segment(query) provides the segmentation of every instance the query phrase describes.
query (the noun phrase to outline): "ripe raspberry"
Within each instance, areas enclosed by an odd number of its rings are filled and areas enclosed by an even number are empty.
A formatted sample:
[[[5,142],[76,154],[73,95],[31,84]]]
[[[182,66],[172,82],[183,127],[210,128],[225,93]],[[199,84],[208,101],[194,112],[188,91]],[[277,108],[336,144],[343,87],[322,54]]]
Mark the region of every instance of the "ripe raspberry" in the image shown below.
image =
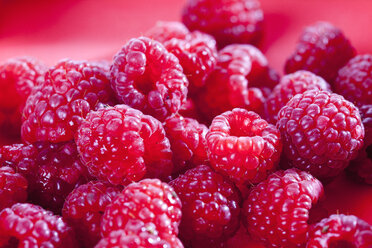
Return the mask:
[[[44,72],[46,71],[46,67],[38,60],[28,57],[12,58],[0,65],[0,117],[0,127],[4,132],[4,134],[11,135],[15,134],[19,135],[19,132],[21,124],[21,115],[27,98],[30,94],[33,87],[41,83]]]
[[[206,163],[208,159],[205,144],[206,143],[205,136],[209,129],[204,124],[199,124],[196,120],[189,118],[185,118],[179,115],[167,118],[164,124],[164,128],[166,132],[167,136],[170,141],[171,147],[173,154],[173,158],[174,172],[178,172],[189,169],[201,164]]]
[[[72,230],[62,219],[63,218],[54,215],[50,212],[45,210],[38,206],[26,203],[22,204],[18,203],[9,208],[6,208],[0,212],[0,247],[52,247],[59,248],[68,247],[72,248],[77,247]]]
[[[14,204],[18,202],[22,202],[26,201],[27,197],[27,185],[28,185],[27,181],[21,174],[17,173],[10,167],[6,166],[0,168],[0,211],[5,208],[10,207]]]
[[[158,21],[155,25],[155,26],[148,30],[145,34],[145,36],[151,38],[160,42],[164,44],[164,42],[168,41],[174,38],[179,39],[185,39],[186,35],[190,33],[186,26],[182,23],[181,22],[169,21]]]
[[[106,208],[121,191],[121,187],[113,186],[108,183],[100,181],[93,181],[80,186],[73,190],[67,197],[62,211],[64,220],[79,234],[77,237],[82,247],[93,247],[100,239],[100,228],[101,218]]]
[[[307,246],[305,247],[312,248],[334,248],[339,247],[350,248],[354,247],[363,248],[367,248],[372,247],[372,226],[357,217],[352,215],[334,214],[322,220],[311,228],[309,232]]]
[[[137,39],[132,39],[115,55],[111,71],[111,84],[118,97],[123,103],[140,110],[157,118],[162,121],[168,116],[179,111],[180,107],[186,100],[188,82],[178,59],[172,54],[167,51],[162,44],[154,40],[145,37],[141,37]]]
[[[221,48],[229,44],[238,43],[246,43],[258,45],[262,39],[263,33],[263,13],[258,0],[238,0],[234,1],[216,0],[188,0],[183,10],[182,17],[183,22],[191,31],[195,30],[199,30],[212,35],[217,41],[219,47]]]
[[[285,66],[285,73],[291,73],[300,70],[305,70],[310,71],[324,78],[328,83],[332,84],[336,78],[338,70],[348,62],[355,54],[355,50],[340,29],[327,22],[318,22],[313,25],[306,28],[302,34],[297,44],[295,52],[287,59]]]
[[[0,150],[0,166],[8,165],[27,179],[28,183],[28,195],[30,201],[53,211],[59,213],[68,194],[76,187],[87,182],[91,179],[85,167],[79,159],[75,143],[71,142],[54,144],[45,142],[41,142],[30,145],[16,144],[9,146],[3,146]]]
[[[76,135],[76,141],[79,152],[89,171],[92,175],[116,185],[120,184],[125,185],[131,181],[137,181],[145,177],[164,177],[169,176],[173,168],[172,163],[172,154],[169,141],[166,137],[164,129],[161,123],[156,119],[150,116],[142,114],[142,112],[124,105],[117,105],[114,107],[109,107],[90,112],[79,128]]]
[[[24,110],[24,121],[22,125],[22,139],[28,142],[47,141],[55,143],[72,140],[76,130],[82,120],[90,110],[94,110],[104,104],[109,103],[112,99],[112,93],[110,86],[107,72],[96,63],[80,62],[69,60],[63,60],[49,70],[45,76],[45,82],[32,92],[26,103]]]
[[[201,165],[188,171],[174,180],[170,182],[182,203],[182,220],[180,226],[180,236],[184,242],[189,242],[193,244],[192,247],[209,247],[213,242],[217,243],[221,243],[234,235],[239,226],[240,202],[240,197],[237,189],[234,184],[221,176],[206,165]]]
[[[291,99],[279,112],[277,126],[282,135],[284,147],[284,153],[288,162],[288,166],[296,167],[309,172],[316,177],[320,179],[326,179],[331,178],[339,174],[357,154],[359,149],[363,147],[364,129],[358,109],[351,103],[339,95],[330,93],[326,91],[307,91],[302,94],[298,94]]]
[[[278,171],[269,176],[266,180],[262,182],[253,188],[244,204],[243,212],[245,216],[244,221],[251,236],[265,243],[266,247],[303,247],[306,240],[306,236],[309,226],[309,221],[312,221],[312,211],[316,203],[320,200],[323,195],[323,187],[321,182],[306,172],[295,169],[291,169],[284,171]]]
[[[276,169],[276,165],[279,159],[282,149],[282,145],[279,132],[273,125],[269,124],[254,112],[237,108],[217,116],[213,121],[206,136],[208,151],[208,155],[211,163],[215,170],[219,171],[230,177],[234,181],[240,184],[257,183],[265,179],[269,173]]]
[[[184,117],[191,118],[199,121],[200,119],[201,121],[200,114],[195,103],[193,99],[189,98],[188,98],[186,102],[182,105],[180,110],[178,114]]]
[[[291,74],[286,75],[282,78],[280,82],[274,89],[271,95],[270,95],[265,103],[265,108],[266,116],[268,121],[274,124],[277,122],[277,115],[280,109],[296,94],[303,93],[308,90],[320,90],[331,91],[329,84],[320,77],[310,72],[301,70]]]
[[[164,183],[157,179],[144,179],[142,181],[130,184],[113,201],[106,209],[101,221],[101,232],[104,237],[108,236],[110,232],[117,230],[124,229],[128,222],[132,220],[137,220],[142,221],[146,224],[153,224],[161,238],[170,235],[178,235],[178,227],[181,220],[181,202],[180,200],[174,191],[168,184]]]

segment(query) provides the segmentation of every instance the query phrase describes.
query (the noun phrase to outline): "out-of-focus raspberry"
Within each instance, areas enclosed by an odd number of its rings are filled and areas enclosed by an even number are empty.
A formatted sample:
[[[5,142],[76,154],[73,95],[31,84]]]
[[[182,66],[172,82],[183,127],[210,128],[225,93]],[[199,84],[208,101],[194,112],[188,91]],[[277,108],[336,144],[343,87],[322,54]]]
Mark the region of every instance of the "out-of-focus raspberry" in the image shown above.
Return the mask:
[[[125,185],[129,182],[133,181],[137,181],[145,177],[165,177],[171,174],[172,170],[172,154],[169,141],[166,137],[164,129],[162,125],[158,120],[151,116],[145,115],[140,111],[124,105],[115,105],[117,106],[103,108],[89,113],[78,129],[75,140],[81,157],[92,175],[116,185]]]
[[[113,89],[121,102],[142,111],[143,113],[152,115],[162,121],[168,116],[179,111],[182,104],[186,101],[188,82],[179,61],[176,56],[166,50],[162,44],[157,41],[145,37],[141,37],[136,39],[132,39],[115,55],[111,71],[111,84]]]
[[[210,162],[214,169],[226,175],[238,184],[245,184],[258,183],[266,178],[268,174],[275,170],[282,150],[282,145],[279,131],[273,125],[269,124],[256,113],[242,109],[237,108],[230,111],[226,112],[214,118],[206,137],[207,142],[208,154]]]
[[[158,21],[155,25],[155,26],[148,30],[145,34],[145,36],[153,39],[158,41],[162,43],[166,42],[174,38],[179,39],[185,39],[186,35],[190,33],[186,26],[183,23],[174,21]]]
[[[188,98],[186,102],[182,105],[180,111],[178,112],[181,116],[194,119],[198,121],[201,121],[200,114],[195,103],[193,99],[189,98]]]
[[[188,0],[183,10],[182,17],[183,22],[191,31],[198,30],[209,34],[215,37],[220,48],[233,43],[238,43],[258,45],[262,39],[263,33],[263,13],[258,0],[237,0],[233,1],[217,0]]]
[[[0,211],[5,208],[10,207],[15,203],[22,202],[26,201],[27,197],[27,188],[28,184],[26,179],[20,174],[15,172],[13,168],[6,166],[2,166],[4,167],[0,167]]]
[[[305,70],[310,71],[320,76],[332,85],[337,75],[338,70],[348,62],[355,54],[355,50],[348,40],[344,35],[340,29],[327,22],[318,22],[306,28],[301,35],[297,44],[295,51],[287,60],[285,66],[285,73],[292,73],[301,70]]]

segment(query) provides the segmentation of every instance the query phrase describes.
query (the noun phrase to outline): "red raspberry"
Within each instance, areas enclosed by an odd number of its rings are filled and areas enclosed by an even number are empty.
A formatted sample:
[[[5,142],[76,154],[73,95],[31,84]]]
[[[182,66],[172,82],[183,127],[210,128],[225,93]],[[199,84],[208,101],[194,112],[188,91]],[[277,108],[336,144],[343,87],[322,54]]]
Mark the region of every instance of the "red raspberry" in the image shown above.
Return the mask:
[[[6,208],[0,212],[0,247],[50,247],[61,248],[66,247],[73,248],[77,247],[72,230],[62,219],[63,218],[54,215],[50,212],[45,210],[38,206],[26,203],[22,204],[18,203],[9,208]]]
[[[45,65],[35,59],[28,57],[12,58],[0,65],[0,89],[1,87],[0,96],[0,129],[6,131],[4,134],[15,134],[19,135],[19,132],[21,124],[21,115],[27,98],[30,94],[33,87],[41,83],[43,75],[46,70]]]
[[[278,171],[269,176],[266,180],[262,182],[253,188],[248,198],[244,203],[244,212],[247,229],[251,236],[265,243],[266,247],[303,247],[306,241],[306,237],[311,219],[314,206],[323,196],[323,187],[321,182],[306,172],[295,169],[290,169],[285,171]]]
[[[318,22],[313,25],[306,28],[302,34],[297,44],[295,52],[287,59],[285,66],[285,73],[291,73],[300,70],[308,70],[324,78],[328,83],[332,84],[336,78],[338,70],[348,62],[355,54],[355,50],[340,29],[327,22]]]
[[[303,93],[308,90],[322,90],[331,91],[329,84],[320,77],[310,72],[301,70],[291,74],[286,75],[281,79],[279,84],[275,87],[272,93],[268,98],[265,104],[266,117],[268,121],[274,124],[277,122],[277,115],[280,109],[296,94]]]
[[[5,208],[10,207],[14,204],[18,202],[22,202],[26,201],[27,197],[27,188],[28,184],[26,179],[20,174],[15,172],[11,167],[5,166],[0,168],[0,211]]]
[[[117,186],[113,186],[108,183],[100,181],[92,181],[88,183],[80,186],[73,190],[67,197],[62,211],[64,220],[79,234],[77,237],[82,247],[93,247],[100,239],[100,228],[101,218],[106,208],[120,192],[121,188]]]
[[[368,248],[372,247],[372,226],[357,217],[352,215],[335,214],[324,219],[320,222],[313,226],[309,232],[309,236],[306,248],[350,248],[354,247],[363,248]]]
[[[53,211],[59,213],[68,194],[76,187],[87,182],[90,178],[86,169],[79,159],[77,150],[74,142],[61,143],[55,144],[43,142],[39,142],[31,145],[17,144],[10,146],[3,146],[0,150],[0,165],[7,165],[11,167],[26,178],[28,182],[28,188],[29,200],[35,203]]]
[[[112,99],[112,93],[110,86],[107,72],[95,63],[91,64],[87,62],[79,62],[68,60],[63,60],[47,72],[45,76],[45,82],[32,92],[27,101],[24,111],[24,121],[22,125],[22,139],[28,142],[47,141],[55,143],[66,141],[73,139],[76,130],[82,120],[90,110],[94,110],[104,104],[109,103]]]
[[[92,175],[116,185],[119,184],[124,185],[131,181],[137,181],[145,177],[165,177],[171,174],[172,168],[172,154],[169,141],[166,137],[164,129],[161,123],[156,119],[148,115],[144,115],[141,111],[131,108],[125,105],[117,105],[114,107],[109,107],[90,112],[79,128],[76,135],[76,141],[79,152],[89,171]]]
[[[175,167],[173,172],[178,172],[192,168],[196,166],[204,163],[208,161],[207,154],[205,144],[206,143],[205,136],[209,129],[204,124],[199,124],[196,120],[189,118],[185,118],[181,116],[173,116],[166,119],[164,126],[167,136],[170,141],[171,147],[173,154],[173,163]]]
[[[223,173],[228,176],[234,181],[240,184],[257,183],[265,179],[269,173],[276,169],[276,165],[279,159],[282,149],[282,145],[279,132],[273,125],[269,124],[257,114],[251,111],[237,108],[222,114],[214,118],[206,137],[208,150],[208,155],[213,168]]]
[[[220,48],[232,43],[246,43],[258,45],[262,39],[263,33],[263,13],[258,0],[237,0],[233,1],[217,0],[188,0],[183,10],[182,19],[183,23],[191,30],[199,30],[214,36],[217,41]]]
[[[180,107],[186,100],[188,82],[178,59],[171,53],[166,50],[162,44],[154,40],[145,37],[141,37],[137,39],[132,39],[115,55],[111,71],[111,84],[118,97],[123,103],[140,110],[157,118],[162,121],[168,116],[179,111]]]
[[[148,30],[145,34],[145,36],[151,38],[160,42],[164,44],[164,42],[168,41],[174,38],[179,39],[185,39],[186,35],[190,33],[186,26],[183,23],[174,21],[158,21],[155,25],[155,26]]]
[[[108,236],[110,232],[117,230],[124,229],[128,222],[132,220],[137,220],[142,221],[146,224],[153,224],[160,237],[164,237],[168,235],[178,235],[178,227],[181,220],[181,202],[180,200],[174,191],[168,184],[164,183],[157,179],[144,179],[142,181],[128,185],[113,201],[106,209],[101,221],[101,231],[104,237]]]
[[[201,165],[188,171],[174,180],[170,182],[182,203],[182,220],[180,226],[180,237],[186,242],[192,243],[192,247],[209,247],[214,243],[221,243],[233,236],[239,227],[240,203],[240,198],[238,190],[233,183],[224,178],[206,165]]]
[[[195,103],[193,99],[189,98],[188,98],[186,102],[182,105],[180,111],[179,110],[179,115],[181,115],[181,116],[198,120],[202,119],[200,118],[200,114]]]
[[[364,129],[358,109],[351,103],[339,95],[330,93],[326,91],[307,91],[302,94],[298,94],[291,99],[279,112],[277,126],[281,132],[284,146],[284,153],[288,162],[288,166],[296,167],[309,172],[316,177],[320,179],[326,179],[331,178],[339,174],[357,154],[359,149],[363,147]]]

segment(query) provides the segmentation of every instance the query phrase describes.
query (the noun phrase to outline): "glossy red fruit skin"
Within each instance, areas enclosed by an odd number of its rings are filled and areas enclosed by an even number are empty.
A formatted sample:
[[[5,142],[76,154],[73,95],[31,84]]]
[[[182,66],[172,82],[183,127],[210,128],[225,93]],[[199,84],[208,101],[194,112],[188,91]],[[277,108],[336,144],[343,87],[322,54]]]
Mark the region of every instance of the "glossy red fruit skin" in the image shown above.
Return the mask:
[[[37,87],[28,98],[23,112],[22,137],[24,141],[32,143],[40,141],[46,141],[56,143],[72,140],[77,129],[81,122],[86,116],[90,110],[94,110],[113,101],[113,93],[110,87],[108,75],[105,69],[96,63],[92,63],[82,61],[62,60],[49,70],[45,75],[44,82]]]
[[[285,171],[278,171],[272,174],[266,179],[252,189],[248,197],[244,203],[243,211],[245,223],[248,231],[252,237],[264,243],[266,247],[304,247],[309,226],[309,215],[310,211],[318,201],[322,198],[324,193],[322,183],[308,173],[297,169],[290,169]]]
[[[115,186],[103,181],[91,181],[86,184],[81,185],[73,190],[66,198],[62,211],[62,215],[64,219],[74,230],[78,235],[76,237],[82,247],[93,247],[97,244],[101,237],[100,234],[100,225],[102,216],[106,208],[121,191],[121,187]]]
[[[165,177],[170,175],[173,169],[172,162],[172,154],[169,141],[166,136],[163,126],[158,120],[151,116],[145,115],[140,111],[124,105],[115,105],[117,106],[103,108],[89,113],[78,129],[75,139],[80,156],[85,163],[90,173],[94,176],[115,185],[125,185],[133,181],[138,181],[144,177]]]
[[[238,43],[258,45],[263,37],[263,13],[258,0],[241,0],[235,1],[213,0],[188,0],[184,7],[182,15],[182,21],[191,31],[198,30],[212,35],[217,41],[219,48],[222,48],[227,45]]]
[[[113,63],[111,67],[111,85],[119,100],[123,103],[155,117],[162,121],[168,116],[179,111],[182,104],[186,101],[188,82],[178,59],[171,53],[167,51],[161,43],[146,37],[141,37],[136,39],[132,39],[115,55]]]
[[[182,218],[180,226],[180,238],[186,243],[192,244],[192,247],[208,247],[208,245],[222,243],[234,235],[240,224],[239,218],[240,214],[240,207],[241,201],[239,192],[232,182],[215,172],[209,167],[205,165],[200,165],[197,167],[189,170],[184,174],[173,180],[170,183],[181,200],[182,204]]]
[[[355,56],[355,50],[348,39],[344,35],[340,29],[327,22],[316,22],[316,23],[305,28],[299,39],[294,52],[287,60],[285,66],[285,73],[292,73],[299,70],[305,70],[310,71],[320,76],[332,85],[337,76],[338,70],[346,64],[351,58]]]
[[[214,118],[206,137],[208,150],[208,155],[211,164],[214,169],[228,177],[237,184],[256,184],[263,180],[272,172],[276,169],[282,149],[282,144],[279,131],[273,125],[269,124],[256,113],[235,107],[232,111],[228,111]]]
[[[183,23],[175,21],[157,21],[156,24],[145,33],[145,36],[158,41],[162,43],[166,42],[174,38],[177,39],[185,39],[186,36],[190,33],[186,26]]]
[[[372,226],[366,222],[353,215],[335,214],[322,220],[311,228],[308,235],[308,241],[306,247],[309,248],[321,248],[344,247],[352,247],[365,248],[372,247]]]
[[[286,163],[283,163],[283,167],[295,167],[309,172],[316,177],[320,179],[330,179],[336,176],[348,165],[349,161],[355,158],[362,147],[365,132],[358,109],[350,102],[344,99],[342,96],[324,91],[318,91],[307,91],[302,94],[298,94],[291,99],[279,112],[277,126],[281,133],[283,141],[283,149]]]
[[[45,210],[39,206],[26,203],[17,203],[10,208],[6,208],[0,212],[0,247],[48,247],[65,248],[63,247],[77,248],[78,246],[74,238],[74,234],[71,228],[64,222],[62,218],[52,214],[51,212]]]
[[[14,169],[8,166],[0,167],[0,211],[5,208],[10,207],[14,204],[20,202],[25,202],[27,198],[27,191],[28,183],[26,179],[20,174],[15,172]]]

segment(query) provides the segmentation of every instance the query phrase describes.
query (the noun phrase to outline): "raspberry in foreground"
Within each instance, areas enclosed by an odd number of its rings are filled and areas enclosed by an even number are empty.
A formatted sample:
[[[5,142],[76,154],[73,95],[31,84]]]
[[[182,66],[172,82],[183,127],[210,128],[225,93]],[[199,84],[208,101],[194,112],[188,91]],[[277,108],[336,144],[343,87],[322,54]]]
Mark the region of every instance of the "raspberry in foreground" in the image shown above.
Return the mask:
[[[291,99],[279,112],[277,126],[281,133],[284,147],[283,148],[284,154],[287,160],[283,166],[288,167],[292,166],[309,172],[314,176],[320,179],[328,179],[337,176],[348,164],[350,160],[355,158],[363,145],[364,129],[358,109],[350,102],[344,99],[342,96],[324,91],[318,91],[307,91],[302,94],[298,94]]]
[[[306,237],[312,217],[311,211],[316,203],[323,197],[323,187],[321,182],[306,172],[295,169],[290,169],[285,171],[278,171],[269,176],[266,180],[254,187],[250,193],[248,198],[244,203],[243,213],[245,222],[247,229],[251,236],[263,242],[268,247],[285,247],[289,248],[296,247],[303,247],[306,241]]]
[[[141,110],[143,113],[152,115],[162,121],[168,116],[179,111],[182,104],[186,101],[188,82],[177,57],[166,50],[162,44],[157,41],[145,37],[141,37],[137,39],[132,39],[115,55],[111,71],[111,84],[119,100],[123,103],[137,109]]]
[[[172,154],[169,141],[166,137],[164,129],[162,125],[158,120],[151,116],[145,115],[140,111],[124,105],[115,105],[117,106],[103,108],[89,113],[78,129],[75,140],[82,160],[84,161],[90,173],[94,176],[116,185],[125,185],[132,181],[138,181],[144,177],[165,177],[170,175],[173,169],[172,162]]]
[[[259,44],[263,35],[263,13],[258,0],[238,0],[234,1],[214,0],[188,0],[183,10],[182,17],[182,22],[192,31],[196,29],[214,36],[220,48],[233,43],[247,43],[255,45]]]
[[[189,170],[185,174],[181,175],[170,183],[179,197],[182,203],[182,218],[180,226],[180,237],[186,243],[191,243],[193,247],[209,247],[223,242],[232,237],[239,227],[240,203],[241,199],[238,190],[233,183],[226,179],[221,175],[215,172],[206,165],[201,165],[193,169]]]
[[[38,206],[26,203],[17,203],[10,208],[6,208],[0,212],[0,247],[47,247],[62,248],[66,247],[73,248],[78,247],[74,238],[75,238],[71,228],[63,221],[61,217],[56,216],[49,212]]]
[[[148,30],[145,34],[145,36],[151,38],[160,42],[164,44],[166,42],[174,38],[179,39],[185,39],[186,35],[190,33],[186,26],[180,22],[172,21],[158,21],[155,25],[155,26]]]
[[[100,230],[101,218],[106,208],[121,191],[121,187],[113,186],[106,182],[98,181],[91,181],[89,183],[79,186],[70,193],[66,199],[62,212],[64,220],[73,228],[76,233],[78,233],[77,238],[80,243],[83,247],[93,247],[101,239]]]
[[[362,248],[367,248],[372,247],[372,226],[357,217],[352,215],[334,214],[322,220],[311,228],[309,232],[308,237],[307,248],[351,248],[355,247]]]
[[[206,137],[207,142],[208,154],[212,167],[217,171],[222,173],[238,184],[253,184],[258,183],[266,178],[268,174],[275,170],[282,150],[282,145],[279,131],[273,125],[269,124],[256,113],[242,109],[237,108],[230,111],[226,112],[214,118]]]
[[[81,122],[86,116],[90,110],[94,110],[99,107],[112,101],[113,93],[111,89],[107,72],[96,63],[92,63],[67,60],[63,60],[47,71],[44,82],[32,92],[27,101],[23,112],[22,135],[22,139],[27,142],[47,141],[55,143],[72,140],[76,130]]]
[[[346,64],[355,54],[355,50],[340,29],[327,22],[317,22],[304,30],[298,41],[295,51],[287,60],[285,66],[285,73],[292,73],[301,70],[305,70],[310,71],[324,78],[328,83],[332,84],[336,78],[338,70]]]
[[[25,202],[27,198],[27,188],[28,184],[26,179],[20,174],[15,172],[13,168],[6,166],[1,167],[0,163],[0,211],[5,208],[10,207],[14,204],[20,202]]]
[[[178,234],[178,227],[181,220],[181,202],[173,189],[173,188],[157,179],[145,179],[141,181],[133,183],[127,186],[113,201],[106,209],[101,221],[101,230],[103,237],[108,236],[110,232],[117,230],[124,229],[128,222],[135,220],[142,221],[145,225],[152,224],[160,237],[165,237]]]

